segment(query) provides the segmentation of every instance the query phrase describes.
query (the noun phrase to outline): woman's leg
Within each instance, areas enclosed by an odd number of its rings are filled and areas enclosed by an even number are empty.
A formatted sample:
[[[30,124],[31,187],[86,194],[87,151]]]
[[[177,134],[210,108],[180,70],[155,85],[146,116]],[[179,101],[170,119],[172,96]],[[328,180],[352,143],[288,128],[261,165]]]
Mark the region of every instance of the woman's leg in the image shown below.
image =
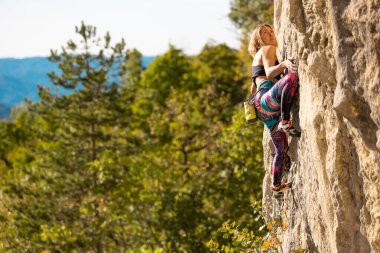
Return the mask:
[[[285,159],[287,159],[288,142],[286,133],[282,130],[277,128],[273,131],[272,131],[270,136],[275,148],[275,154],[272,166],[272,179],[273,185],[277,185],[281,184],[281,180],[283,175],[284,165]]]
[[[291,107],[298,85],[298,78],[297,74],[293,73],[289,73],[284,77],[287,77],[283,82],[282,94],[281,99],[281,112],[282,120],[286,120],[286,121],[290,120],[290,113]],[[283,78],[279,81],[280,82]]]
[[[261,104],[264,109],[269,112],[273,112],[281,110],[281,116],[282,120],[290,120],[290,111],[293,99],[295,95],[298,85],[298,78],[297,74],[293,73],[288,73],[276,83],[274,85],[271,89],[262,96],[261,100]]]

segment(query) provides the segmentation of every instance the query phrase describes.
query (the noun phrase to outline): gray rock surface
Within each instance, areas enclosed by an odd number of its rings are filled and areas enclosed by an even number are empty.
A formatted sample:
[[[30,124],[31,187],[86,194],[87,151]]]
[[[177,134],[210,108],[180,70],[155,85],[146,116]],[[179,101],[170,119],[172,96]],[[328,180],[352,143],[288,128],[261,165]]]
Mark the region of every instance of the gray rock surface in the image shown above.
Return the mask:
[[[275,28],[279,43],[278,58],[298,58],[299,65],[300,89],[292,110],[292,117],[295,124],[302,132],[301,139],[290,138],[290,152],[293,162],[291,171],[288,176],[293,182],[293,188],[284,195],[283,211],[289,222],[288,228],[280,234],[282,252],[291,252],[301,247],[310,252],[345,252],[380,252],[380,87],[380,0],[275,0]],[[266,131],[263,138],[266,175],[264,182],[264,210],[269,220],[272,207],[272,195],[269,189],[271,181],[270,174],[273,151]]]

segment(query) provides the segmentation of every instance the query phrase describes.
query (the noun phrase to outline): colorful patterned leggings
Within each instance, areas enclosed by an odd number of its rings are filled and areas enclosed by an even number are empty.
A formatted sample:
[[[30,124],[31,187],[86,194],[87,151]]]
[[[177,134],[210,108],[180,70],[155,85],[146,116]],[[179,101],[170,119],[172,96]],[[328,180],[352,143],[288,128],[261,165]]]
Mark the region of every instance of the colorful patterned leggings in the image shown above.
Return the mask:
[[[281,111],[281,116],[282,120],[290,120],[290,111],[291,107],[298,85],[298,78],[297,74],[293,73],[289,73],[282,78],[269,89],[261,98],[261,105],[264,110],[271,114]]]
[[[283,130],[276,127],[276,129],[271,132],[270,136],[275,148],[275,153],[272,166],[272,179],[273,185],[281,184],[281,181],[283,176],[284,166],[287,166],[287,163],[290,163],[290,159],[288,155],[287,154],[288,148],[288,144],[287,135]]]
[[[282,78],[267,91],[261,98],[261,107],[267,112],[272,114],[275,112],[281,112],[281,118],[284,120],[290,120],[290,111],[291,107],[298,85],[298,78],[297,74],[293,73],[289,73]],[[284,166],[290,162],[290,158],[287,154],[288,149],[288,145],[287,134],[282,130],[277,128],[278,122],[272,126],[266,126],[270,127],[271,134],[270,135],[275,148],[275,154],[273,163],[272,168],[272,177],[273,185],[280,184],[283,174]]]

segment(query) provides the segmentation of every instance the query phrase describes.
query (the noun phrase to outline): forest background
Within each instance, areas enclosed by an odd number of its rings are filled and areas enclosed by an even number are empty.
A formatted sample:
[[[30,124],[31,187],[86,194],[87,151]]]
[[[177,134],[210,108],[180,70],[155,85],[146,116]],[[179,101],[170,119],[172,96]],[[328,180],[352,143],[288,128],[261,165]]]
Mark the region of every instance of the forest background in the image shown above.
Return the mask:
[[[94,26],[83,23],[75,29],[77,41],[67,41],[60,52],[53,50],[49,59],[59,65],[60,73],[49,73],[49,78],[55,86],[70,90],[69,95],[58,95],[48,88],[39,87],[40,102],[26,101],[24,106],[13,110],[10,120],[0,121],[0,168],[1,172],[0,199],[0,252],[207,252],[210,239],[218,240],[226,245],[231,244],[218,230],[225,221],[234,221],[252,231],[258,231],[263,224],[258,213],[261,208],[263,168],[261,139],[263,127],[259,124],[249,127],[245,125],[242,103],[249,95],[251,59],[247,52],[247,37],[257,23],[273,23],[273,0],[232,0],[229,16],[241,36],[241,48],[237,51],[224,44],[208,43],[197,56],[188,56],[172,45],[166,53],[158,57],[144,70],[141,63],[142,54],[135,49],[127,49],[124,41],[113,43],[109,34],[98,35]]]

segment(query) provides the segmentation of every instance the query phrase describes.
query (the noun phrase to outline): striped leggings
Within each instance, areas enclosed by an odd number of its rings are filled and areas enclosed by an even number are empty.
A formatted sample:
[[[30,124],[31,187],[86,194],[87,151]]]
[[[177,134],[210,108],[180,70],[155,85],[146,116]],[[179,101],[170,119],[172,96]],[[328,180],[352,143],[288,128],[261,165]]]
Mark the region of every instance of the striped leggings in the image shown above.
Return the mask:
[[[272,181],[274,185],[280,184],[283,174],[284,164],[289,161],[289,156],[287,155],[288,145],[287,134],[282,129],[278,129],[277,126],[280,120],[290,120],[290,110],[298,85],[298,76],[294,73],[289,73],[274,84],[271,81],[266,81],[265,87],[258,92],[255,99],[255,105],[258,112],[258,116],[270,130],[270,136],[275,148],[275,154],[272,167]],[[268,86],[269,82],[272,84]]]

